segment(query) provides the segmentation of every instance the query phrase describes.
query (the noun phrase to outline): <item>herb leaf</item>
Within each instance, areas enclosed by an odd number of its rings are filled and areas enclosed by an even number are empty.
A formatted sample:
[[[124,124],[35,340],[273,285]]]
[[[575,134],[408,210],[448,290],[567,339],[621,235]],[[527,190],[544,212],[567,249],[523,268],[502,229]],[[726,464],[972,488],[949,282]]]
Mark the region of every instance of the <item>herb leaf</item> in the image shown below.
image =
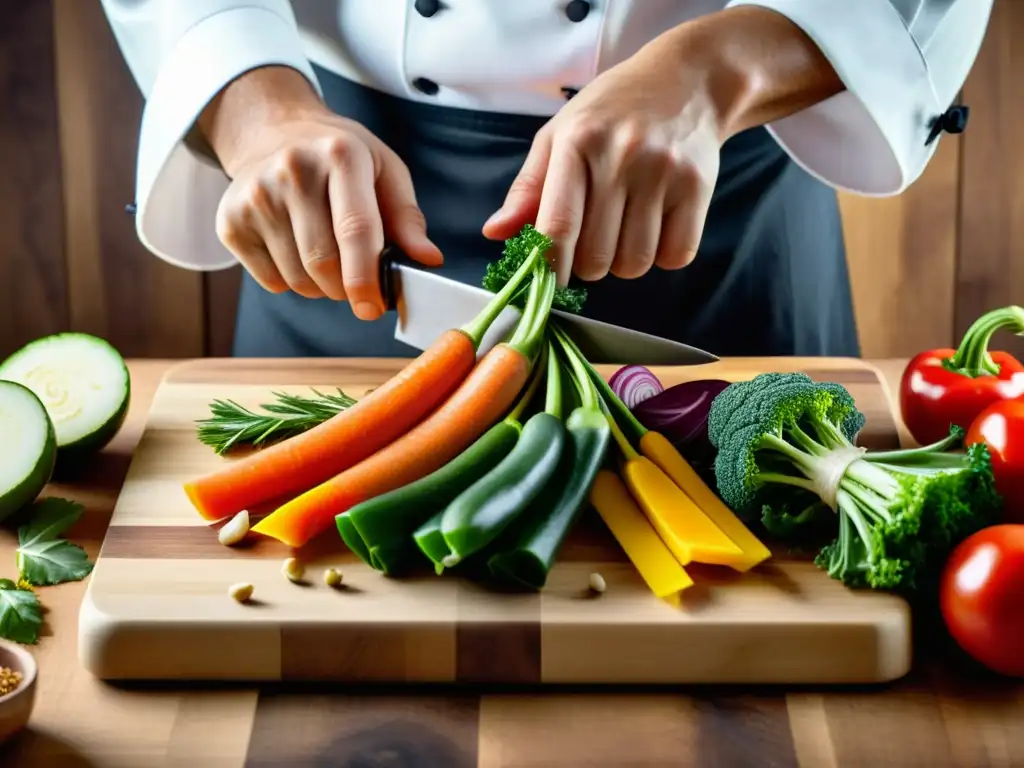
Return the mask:
[[[88,559],[87,553],[79,546],[58,537],[70,528],[82,515],[85,507],[74,502],[58,498],[48,498],[30,507],[30,520],[18,528],[19,545],[16,551],[17,563],[21,578],[30,584],[40,586],[81,580],[92,571],[93,565]]]
[[[9,641],[26,644],[33,644],[37,642],[42,621],[41,606],[37,595],[32,591],[2,586],[0,590],[0,636]]]
[[[258,447],[283,440],[312,428],[355,404],[356,400],[337,388],[337,394],[324,394],[314,389],[315,398],[278,392],[272,392],[277,401],[259,406],[267,413],[260,413],[246,408],[231,400],[215,400],[210,405],[211,417],[197,421],[197,436],[200,442],[213,448],[217,454],[223,454],[235,447],[243,445]]]
[[[88,559],[87,553],[81,547],[66,540],[58,540],[42,541],[20,546],[17,551],[17,561],[21,577],[31,584],[37,586],[53,585],[71,581],[80,581],[92,571],[93,565]]]
[[[81,517],[84,511],[84,505],[58,497],[48,497],[33,504],[26,511],[26,522],[18,529],[19,543],[56,539],[72,527]]]

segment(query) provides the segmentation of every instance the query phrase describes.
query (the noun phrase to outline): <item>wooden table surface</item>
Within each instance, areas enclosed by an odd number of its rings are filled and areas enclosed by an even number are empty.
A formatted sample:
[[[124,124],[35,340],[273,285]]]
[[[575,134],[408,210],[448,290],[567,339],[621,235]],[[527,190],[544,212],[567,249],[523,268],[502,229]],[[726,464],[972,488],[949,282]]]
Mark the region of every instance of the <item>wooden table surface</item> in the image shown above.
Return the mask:
[[[754,689],[702,688],[643,690],[528,689],[481,694],[471,689],[353,690],[341,693],[304,686],[254,688],[243,686],[115,686],[97,681],[79,667],[76,650],[78,609],[85,582],[39,589],[47,613],[44,638],[32,649],[40,665],[37,703],[29,729],[0,751],[0,765],[24,768],[98,766],[219,768],[223,766],[487,766],[701,766],[801,766],[812,768],[835,766],[962,766],[966,768],[1024,765],[1024,686],[939,659],[944,652],[928,650],[910,675],[892,686],[856,689]],[[158,380],[169,365],[163,361],[132,361],[133,402],[127,423],[113,444],[78,476],[54,484],[46,491],[85,503],[86,515],[68,535],[96,556]],[[903,361],[872,361],[884,371],[892,391]],[[14,562],[14,541],[7,534],[0,544],[0,558]]]

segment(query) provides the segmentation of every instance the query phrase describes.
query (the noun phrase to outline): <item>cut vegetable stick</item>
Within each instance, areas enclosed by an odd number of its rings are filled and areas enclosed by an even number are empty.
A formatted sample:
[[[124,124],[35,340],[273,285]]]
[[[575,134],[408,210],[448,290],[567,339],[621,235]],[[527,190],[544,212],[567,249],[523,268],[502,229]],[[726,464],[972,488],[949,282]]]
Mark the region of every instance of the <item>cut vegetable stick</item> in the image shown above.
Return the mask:
[[[335,525],[335,518],[356,504],[413,482],[436,470],[461,453],[506,413],[527,381],[531,367],[530,359],[516,348],[500,343],[485,355],[459,387],[442,406],[410,431],[368,458],[290,501],[260,521],[252,530],[277,539],[293,547],[300,547],[314,537]]]
[[[623,475],[630,492],[676,559],[684,566],[692,562],[721,565],[728,565],[743,556],[742,550],[684,493],[672,481],[662,470],[643,455],[624,461]]]
[[[602,469],[597,473],[589,495],[590,501],[641,576],[656,596],[671,603],[678,603],[680,593],[693,585],[693,581],[667,547],[631,496],[620,478],[610,470]]]
[[[721,500],[666,438],[658,432],[648,431],[639,441],[641,452],[660,468],[704,513],[708,518],[742,550],[742,556],[727,565],[738,571],[745,572],[771,557],[770,551]]]
[[[265,502],[308,490],[356,464],[399,438],[433,411],[464,381],[476,362],[476,348],[471,337],[461,330],[450,330],[397,374],[352,406],[306,432],[226,465],[185,485],[187,495],[201,515],[208,520],[216,520]]]

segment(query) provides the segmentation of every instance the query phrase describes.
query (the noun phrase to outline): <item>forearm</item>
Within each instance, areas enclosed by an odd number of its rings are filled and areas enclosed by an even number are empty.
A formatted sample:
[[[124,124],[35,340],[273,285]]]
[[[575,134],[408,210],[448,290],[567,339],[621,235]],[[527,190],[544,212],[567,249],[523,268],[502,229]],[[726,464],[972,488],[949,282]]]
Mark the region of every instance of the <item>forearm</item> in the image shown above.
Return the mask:
[[[704,16],[669,31],[650,44],[659,49],[659,60],[683,77],[699,76],[718,115],[721,136],[723,140],[743,130],[775,121],[814,105],[842,91],[843,83],[821,51],[803,31],[782,15],[760,7],[736,7]]]
[[[199,128],[230,177],[241,159],[245,136],[263,125],[306,114],[323,112],[326,108],[318,95],[304,76],[290,67],[278,66],[266,66],[246,72],[230,83],[208,104],[196,121]]]

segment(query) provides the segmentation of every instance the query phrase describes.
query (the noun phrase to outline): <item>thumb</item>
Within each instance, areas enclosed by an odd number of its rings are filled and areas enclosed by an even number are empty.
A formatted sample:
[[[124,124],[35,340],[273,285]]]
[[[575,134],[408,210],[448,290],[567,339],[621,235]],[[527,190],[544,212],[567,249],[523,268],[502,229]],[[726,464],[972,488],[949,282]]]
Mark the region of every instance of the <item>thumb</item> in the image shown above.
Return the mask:
[[[440,250],[427,236],[425,217],[419,208],[410,174],[404,163],[396,156],[388,156],[383,159],[377,183],[377,198],[386,238],[393,242],[412,259],[426,266],[440,266],[444,260]]]
[[[535,137],[529,153],[519,173],[511,185],[502,207],[491,216],[483,227],[483,233],[488,239],[501,240],[510,238],[519,233],[523,226],[534,221],[538,213],[544,181],[551,155],[551,142],[548,132],[542,129]]]

